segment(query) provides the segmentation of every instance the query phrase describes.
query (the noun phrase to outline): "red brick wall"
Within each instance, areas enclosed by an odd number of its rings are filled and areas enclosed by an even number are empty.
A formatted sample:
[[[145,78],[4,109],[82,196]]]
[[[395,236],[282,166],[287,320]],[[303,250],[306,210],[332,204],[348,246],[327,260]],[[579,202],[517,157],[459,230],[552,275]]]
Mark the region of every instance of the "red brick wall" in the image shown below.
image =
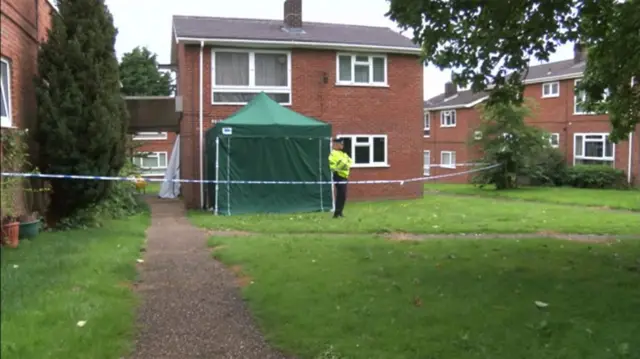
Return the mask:
[[[2,0],[0,7],[0,29],[1,35],[0,48],[1,56],[9,61],[11,65],[11,97],[12,126],[17,127],[29,127],[33,124],[35,113],[35,91],[33,79],[37,72],[37,57],[39,42],[46,40],[47,31],[51,25],[51,12],[54,8],[45,0]]]
[[[292,110],[331,123],[335,134],[388,134],[388,156],[389,168],[353,169],[351,179],[403,179],[422,175],[422,154],[415,148],[420,148],[423,104],[422,96],[423,78],[422,65],[415,56],[388,55],[388,88],[348,87],[336,86],[336,51],[293,49],[292,54]],[[179,83],[184,100],[184,116],[181,128],[182,142],[181,166],[183,178],[199,178],[198,119],[198,90],[199,46],[178,46]],[[403,185],[353,185],[350,189],[350,199],[395,198],[416,198],[422,195],[421,185],[415,183]],[[240,106],[211,106],[211,48],[204,48],[204,130],[211,128],[213,119],[224,119],[238,110]],[[187,206],[192,208],[199,207],[199,185],[184,185],[183,192]],[[322,81],[325,72],[329,78],[326,84]]]
[[[573,165],[573,159],[574,133],[607,133],[611,132],[611,126],[607,115],[574,115],[574,87],[575,79],[560,81],[560,93],[559,97],[542,98],[542,84],[533,84],[526,87],[524,93],[524,97],[533,101],[532,116],[526,121],[551,133],[556,133],[560,135],[559,149],[565,154],[568,164]],[[457,162],[473,162],[473,157],[480,155],[475,151],[468,149],[461,139],[469,136],[477,126],[479,122],[479,112],[475,109],[457,109],[458,120],[456,128],[439,128],[439,111],[431,111],[431,137],[424,140],[424,150],[431,149],[432,163],[439,163],[439,150],[460,150],[457,154]],[[628,171],[628,162],[629,141],[622,141],[615,145],[615,168]],[[633,140],[632,171],[636,183],[640,183],[640,127],[635,132]],[[439,180],[448,183],[466,183],[470,176],[461,176]],[[432,175],[449,172],[462,171],[464,169],[448,170],[432,169]]]

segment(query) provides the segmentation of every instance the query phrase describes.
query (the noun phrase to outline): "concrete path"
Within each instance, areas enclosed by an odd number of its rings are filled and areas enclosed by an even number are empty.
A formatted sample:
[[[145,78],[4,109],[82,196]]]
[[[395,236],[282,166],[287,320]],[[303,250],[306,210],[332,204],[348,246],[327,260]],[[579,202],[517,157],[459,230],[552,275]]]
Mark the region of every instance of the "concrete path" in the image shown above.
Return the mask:
[[[220,263],[213,259],[206,245],[207,236],[205,232],[191,225],[186,218],[182,202],[149,198],[152,214],[152,224],[147,233],[147,246],[141,270],[141,280],[136,287],[143,300],[137,317],[139,331],[132,359],[190,359],[194,358],[211,359],[219,358],[250,359],[277,359],[286,358],[269,347],[260,333],[241,298],[239,289],[232,274]]]

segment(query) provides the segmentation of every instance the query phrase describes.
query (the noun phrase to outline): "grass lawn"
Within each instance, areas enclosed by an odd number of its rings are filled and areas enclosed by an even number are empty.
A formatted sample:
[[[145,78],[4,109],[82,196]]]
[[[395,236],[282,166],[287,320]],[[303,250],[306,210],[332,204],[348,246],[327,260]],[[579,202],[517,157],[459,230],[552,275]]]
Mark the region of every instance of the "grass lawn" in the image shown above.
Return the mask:
[[[138,215],[125,220],[112,221],[100,229],[44,233],[30,241],[22,241],[17,249],[2,249],[1,259],[2,311],[1,358],[23,358],[54,359],[117,358],[127,353],[133,344],[135,297],[130,285],[136,276],[136,264],[149,222],[149,215]],[[76,326],[79,321],[87,321],[83,327]]]
[[[486,187],[482,189],[469,184],[447,184],[427,183],[424,189],[431,190],[436,190],[448,193],[467,195],[474,195],[490,197],[500,197],[551,203],[604,207],[640,211],[640,190],[635,190],[626,191],[620,190],[605,190],[585,189],[562,187],[526,187],[513,190],[497,191],[492,187]]]
[[[266,233],[369,233],[392,232],[427,233],[532,233],[544,231],[590,234],[640,234],[640,215],[636,213],[616,212],[590,208],[581,208],[572,206],[516,201],[506,201],[487,198],[457,197],[433,194],[426,194],[423,200],[349,203],[345,211],[346,218],[339,220],[333,220],[330,213],[321,213],[293,215],[280,214],[225,216],[215,216],[208,212],[191,212],[190,217],[193,223],[203,227],[219,230],[239,230]]]
[[[244,294],[268,339],[278,347],[301,358],[400,359],[521,359],[589,359],[640,358],[640,241],[628,241],[609,245],[550,240],[432,240],[421,242],[393,242],[368,236],[345,237],[290,235],[261,235],[235,238],[212,238],[212,245],[221,246],[213,253],[226,264],[238,266],[251,284],[244,288]],[[547,302],[548,308],[538,308],[535,301]]]

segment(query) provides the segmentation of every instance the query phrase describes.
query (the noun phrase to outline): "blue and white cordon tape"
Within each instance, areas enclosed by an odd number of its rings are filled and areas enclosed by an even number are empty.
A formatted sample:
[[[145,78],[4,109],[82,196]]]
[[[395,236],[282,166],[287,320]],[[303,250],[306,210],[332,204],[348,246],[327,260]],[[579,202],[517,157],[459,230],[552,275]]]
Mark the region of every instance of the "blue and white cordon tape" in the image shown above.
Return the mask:
[[[244,180],[204,180],[182,179],[144,178],[144,181],[151,182],[175,182],[184,183],[231,184],[301,184],[307,185],[312,184],[333,184],[333,181],[266,181]],[[95,176],[79,175],[55,174],[27,173],[10,173],[2,172],[0,176],[12,177],[35,178],[83,180],[116,181],[139,181],[135,176],[125,177]],[[370,180],[348,181],[349,184],[397,184],[404,185],[404,183],[428,181],[479,172],[500,166],[500,163],[488,166],[466,171],[434,176],[419,177],[402,180]],[[469,166],[474,164],[458,164],[455,166]]]

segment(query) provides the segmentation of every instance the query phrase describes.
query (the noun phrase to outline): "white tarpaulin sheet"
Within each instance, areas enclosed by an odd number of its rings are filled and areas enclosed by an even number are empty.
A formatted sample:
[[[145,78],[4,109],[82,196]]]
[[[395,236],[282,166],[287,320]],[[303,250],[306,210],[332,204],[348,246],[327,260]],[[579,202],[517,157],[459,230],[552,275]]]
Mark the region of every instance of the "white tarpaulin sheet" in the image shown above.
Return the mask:
[[[160,189],[159,196],[161,198],[173,199],[178,197],[180,193],[180,183],[171,181],[180,178],[180,135],[177,135],[168,165],[164,177],[164,181],[163,181]]]

